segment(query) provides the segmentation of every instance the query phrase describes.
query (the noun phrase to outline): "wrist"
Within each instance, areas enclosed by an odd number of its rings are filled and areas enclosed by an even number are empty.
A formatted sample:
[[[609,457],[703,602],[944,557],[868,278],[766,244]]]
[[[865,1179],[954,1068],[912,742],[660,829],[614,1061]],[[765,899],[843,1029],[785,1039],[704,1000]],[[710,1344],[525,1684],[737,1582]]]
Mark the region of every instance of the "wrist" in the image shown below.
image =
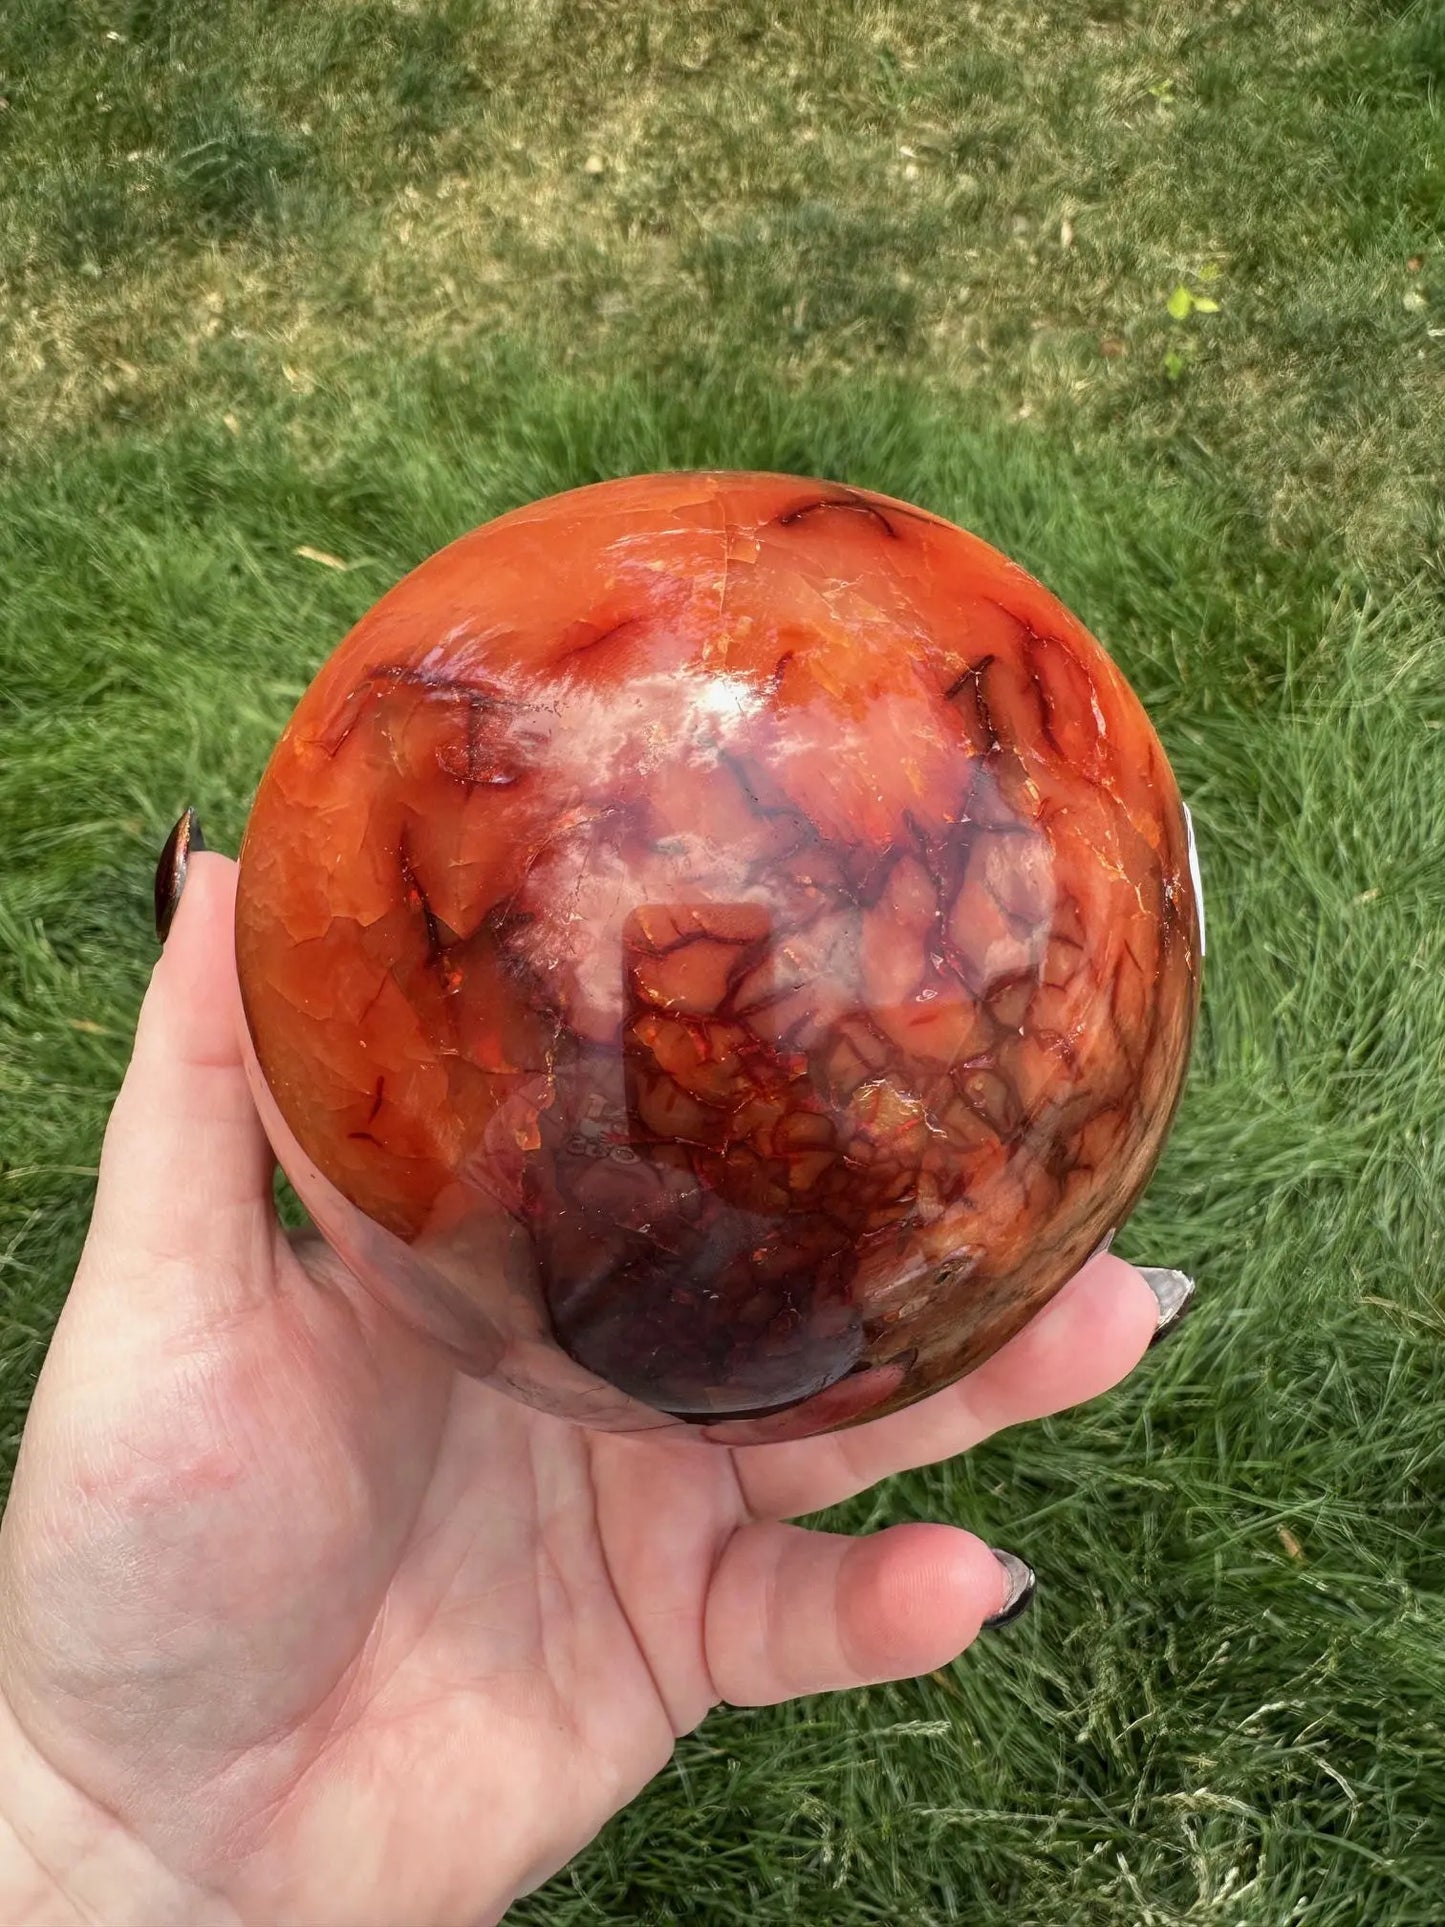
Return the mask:
[[[239,1927],[238,1916],[225,1904],[172,1875],[143,1843],[54,1772],[24,1733],[4,1700],[0,1697],[0,1922],[5,1927],[182,1927]]]

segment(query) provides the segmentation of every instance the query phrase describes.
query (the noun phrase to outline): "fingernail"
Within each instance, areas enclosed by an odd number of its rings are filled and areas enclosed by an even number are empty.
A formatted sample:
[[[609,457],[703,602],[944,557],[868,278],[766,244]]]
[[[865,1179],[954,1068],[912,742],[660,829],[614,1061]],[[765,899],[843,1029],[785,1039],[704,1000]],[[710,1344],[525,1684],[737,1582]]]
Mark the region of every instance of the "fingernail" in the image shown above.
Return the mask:
[[[1011,1552],[993,1548],[993,1555],[1003,1569],[1008,1581],[1008,1591],[1003,1604],[997,1611],[982,1622],[982,1630],[998,1630],[1010,1625],[1024,1613],[1032,1602],[1036,1588],[1036,1576],[1034,1570],[1023,1560]]]
[[[185,885],[189,858],[192,852],[205,850],[206,846],[195,810],[189,807],[180,817],[167,838],[156,867],[154,886],[155,927],[158,943],[165,944]]]
[[[1150,1347],[1156,1346],[1172,1333],[1183,1320],[1192,1303],[1196,1289],[1194,1281],[1179,1270],[1141,1267],[1141,1272],[1158,1305],[1158,1316]]]

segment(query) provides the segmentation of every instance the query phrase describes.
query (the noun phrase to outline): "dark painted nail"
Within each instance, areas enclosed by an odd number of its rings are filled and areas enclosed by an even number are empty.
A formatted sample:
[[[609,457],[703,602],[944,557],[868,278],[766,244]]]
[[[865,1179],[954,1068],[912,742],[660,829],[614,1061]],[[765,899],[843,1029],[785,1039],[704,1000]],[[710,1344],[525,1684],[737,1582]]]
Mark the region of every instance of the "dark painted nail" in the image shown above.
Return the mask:
[[[206,846],[195,810],[189,807],[180,817],[167,838],[157,864],[154,883],[154,909],[157,940],[162,944],[166,942],[185,884],[189,858],[192,852],[205,850]]]
[[[1008,1590],[1004,1603],[997,1611],[982,1622],[982,1630],[999,1630],[1011,1624],[1025,1612],[1033,1601],[1036,1588],[1036,1576],[1034,1570],[1015,1554],[994,1548],[993,1553],[1008,1579]]]
[[[1151,1348],[1159,1344],[1175,1330],[1183,1320],[1194,1300],[1195,1282],[1179,1270],[1142,1267],[1142,1274],[1157,1302],[1158,1314],[1155,1332],[1150,1341]]]

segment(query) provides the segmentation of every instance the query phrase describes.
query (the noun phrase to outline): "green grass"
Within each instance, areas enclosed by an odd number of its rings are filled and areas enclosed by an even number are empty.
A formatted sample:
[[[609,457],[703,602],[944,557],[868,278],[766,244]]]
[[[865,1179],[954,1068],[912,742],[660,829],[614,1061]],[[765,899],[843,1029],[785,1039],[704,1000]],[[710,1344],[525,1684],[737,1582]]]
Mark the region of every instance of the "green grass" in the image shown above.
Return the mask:
[[[170,820],[194,800],[215,843],[234,849],[267,747],[327,649],[392,579],[444,540],[514,502],[608,473],[711,462],[829,473],[915,499],[970,525],[1042,575],[1113,649],[1155,715],[1200,827],[1212,943],[1202,1035],[1177,1135],[1123,1248],[1200,1275],[1194,1320],[1116,1396],[854,1504],[848,1521],[955,1517],[1035,1559],[1041,1597],[1017,1631],[929,1681],[774,1712],[716,1715],[638,1805],[516,1917],[539,1922],[964,1922],[966,1927],[1438,1927],[1445,1902],[1445,852],[1445,114],[1445,12],[1437,5],[1096,5],[430,4],[10,0],[0,24],[0,1418],[7,1457],[85,1226],[100,1135],[147,969],[149,866]],[[1165,305],[1180,284],[1219,305],[1175,321]],[[344,573],[299,558],[303,544],[343,557]]]

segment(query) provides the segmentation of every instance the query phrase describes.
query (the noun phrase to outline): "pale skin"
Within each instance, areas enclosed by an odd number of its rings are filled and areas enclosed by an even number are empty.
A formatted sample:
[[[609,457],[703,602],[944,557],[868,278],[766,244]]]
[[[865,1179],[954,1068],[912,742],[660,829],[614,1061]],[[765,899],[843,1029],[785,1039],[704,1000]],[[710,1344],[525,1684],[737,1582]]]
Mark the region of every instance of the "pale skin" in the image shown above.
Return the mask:
[[[582,1432],[463,1377],[373,1302],[334,1257],[279,1230],[272,1206],[272,1161],[241,1070],[230,934],[235,865],[199,854],[144,1004],[133,1059],[108,1127],[91,1231],[34,1398],[0,1542],[0,1918],[10,1927],[100,1922],[106,1927],[482,1927],[577,1853],[721,1700],[748,1706],[924,1673],[954,1660],[1005,1600],[1007,1577],[984,1542],[956,1526],[920,1521],[855,1539],[788,1524],[904,1469],[962,1453],[992,1432],[1098,1396],[1132,1369],[1153,1335],[1159,1306],[1138,1272],[1112,1256],[1095,1258],[1024,1332],[972,1378],[910,1410],[836,1437],[735,1451]]]

